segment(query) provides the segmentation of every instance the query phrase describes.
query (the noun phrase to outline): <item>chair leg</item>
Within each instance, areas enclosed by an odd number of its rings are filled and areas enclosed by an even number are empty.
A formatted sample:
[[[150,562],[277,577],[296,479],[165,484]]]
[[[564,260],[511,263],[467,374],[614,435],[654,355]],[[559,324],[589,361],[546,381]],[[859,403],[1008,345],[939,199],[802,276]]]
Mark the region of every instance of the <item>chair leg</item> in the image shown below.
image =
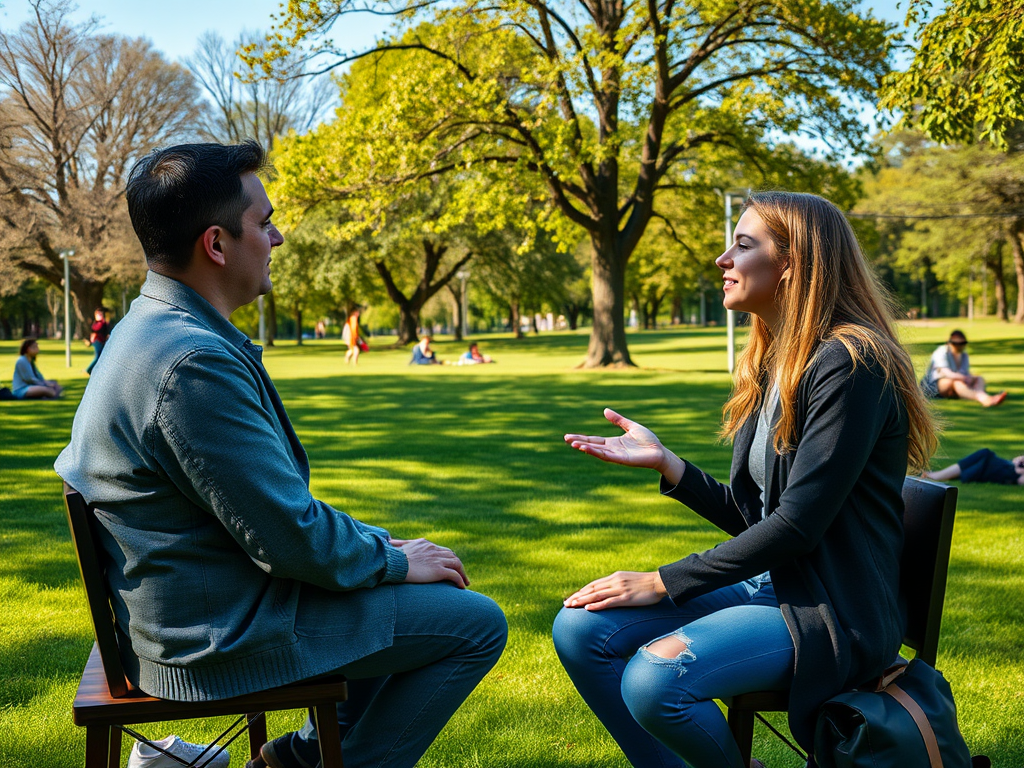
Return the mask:
[[[120,768],[122,744],[122,732],[120,728],[114,727],[110,727],[109,749],[108,764],[108,768]]]
[[[731,707],[728,711],[728,724],[731,732],[740,750],[743,765],[749,765],[752,755],[752,749],[754,718],[753,712],[747,711],[738,711]]]
[[[315,719],[321,756],[321,768],[343,768],[340,733],[337,718],[336,704],[332,702],[319,704],[315,708]]]
[[[108,726],[87,726],[86,731],[86,743],[85,768],[108,768],[108,761],[110,750],[112,728]]]
[[[254,760],[259,756],[261,747],[267,742],[267,726],[265,713],[261,712],[259,713],[247,713],[246,716],[249,722],[248,731],[250,750],[250,759]]]

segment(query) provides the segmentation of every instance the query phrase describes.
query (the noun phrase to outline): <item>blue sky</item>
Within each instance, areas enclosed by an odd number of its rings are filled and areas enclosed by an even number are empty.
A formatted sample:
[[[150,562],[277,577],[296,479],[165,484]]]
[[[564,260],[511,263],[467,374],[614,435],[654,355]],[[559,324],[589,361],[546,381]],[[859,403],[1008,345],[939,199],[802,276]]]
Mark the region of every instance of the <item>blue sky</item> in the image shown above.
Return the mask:
[[[190,55],[194,50],[196,38],[207,30],[215,30],[230,42],[243,30],[267,30],[271,23],[271,15],[279,10],[279,0],[153,0],[79,0],[79,8],[73,17],[81,21],[93,15],[101,19],[101,31],[134,37],[143,36],[149,38],[157,49],[173,60]],[[346,47],[356,48],[371,45],[377,30],[384,28],[380,18],[361,14],[359,18],[347,21],[343,28],[335,30],[334,38]],[[30,18],[31,8],[27,0],[0,0],[0,26],[12,30]]]
[[[145,36],[170,59],[179,59],[192,53],[196,38],[206,30],[213,29],[230,42],[244,29],[267,29],[270,25],[270,16],[279,9],[279,0],[176,0],[169,2],[157,0],[81,0],[75,18],[84,19],[94,15],[102,19],[102,31],[133,36]],[[360,15],[346,21],[343,26],[335,29],[333,36],[338,44],[347,49],[360,49],[372,43],[377,32],[383,28],[382,19],[367,15]],[[26,0],[4,0],[0,12],[0,26],[7,29],[16,27],[29,18],[30,7]],[[907,0],[869,0],[863,4],[873,9],[876,15],[890,21],[903,23]]]

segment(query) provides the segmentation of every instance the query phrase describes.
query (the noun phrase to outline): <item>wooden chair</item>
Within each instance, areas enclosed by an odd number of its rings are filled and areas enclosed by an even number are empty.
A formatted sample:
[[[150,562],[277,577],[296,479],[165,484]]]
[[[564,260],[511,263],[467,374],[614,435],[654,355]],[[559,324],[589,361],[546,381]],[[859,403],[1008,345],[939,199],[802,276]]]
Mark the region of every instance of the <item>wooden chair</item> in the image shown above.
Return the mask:
[[[243,715],[221,737],[240,726],[249,730],[250,758],[256,758],[267,737],[264,712],[308,707],[315,712],[323,768],[343,768],[340,738],[335,703],[347,699],[347,684],[342,676],[321,677],[235,698],[204,702],[178,702],[151,697],[133,687],[125,677],[117,644],[114,621],[104,574],[105,557],[96,534],[97,521],[93,510],[78,492],[65,483],[64,494],[67,513],[96,639],[73,704],[73,722],[86,728],[86,768],[120,768],[122,731],[140,737],[126,725],[163,721],[193,719],[227,715]],[[212,751],[198,757],[195,765],[201,766],[213,755]]]
[[[900,590],[906,601],[907,611],[907,626],[903,643],[914,650],[918,658],[933,666],[936,661],[958,488],[907,476],[903,487],[905,543],[900,563]],[[749,764],[752,748],[754,719],[758,712],[788,710],[788,692],[754,692],[721,699],[728,709],[729,727],[739,746],[745,765]]]

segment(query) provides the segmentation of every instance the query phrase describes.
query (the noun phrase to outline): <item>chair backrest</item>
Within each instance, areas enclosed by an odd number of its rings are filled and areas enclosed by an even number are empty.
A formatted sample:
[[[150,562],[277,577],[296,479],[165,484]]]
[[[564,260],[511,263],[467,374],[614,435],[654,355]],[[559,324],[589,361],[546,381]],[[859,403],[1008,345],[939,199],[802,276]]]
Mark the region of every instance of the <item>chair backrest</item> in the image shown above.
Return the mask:
[[[918,658],[933,666],[936,661],[958,488],[907,476],[903,487],[905,543],[900,565],[900,590],[906,601],[908,619],[904,643],[915,650]]]
[[[119,654],[115,629],[114,618],[104,573],[103,557],[97,532],[97,523],[94,511],[74,488],[64,482],[64,497],[69,524],[104,672],[111,697],[118,698],[126,696],[129,688]]]

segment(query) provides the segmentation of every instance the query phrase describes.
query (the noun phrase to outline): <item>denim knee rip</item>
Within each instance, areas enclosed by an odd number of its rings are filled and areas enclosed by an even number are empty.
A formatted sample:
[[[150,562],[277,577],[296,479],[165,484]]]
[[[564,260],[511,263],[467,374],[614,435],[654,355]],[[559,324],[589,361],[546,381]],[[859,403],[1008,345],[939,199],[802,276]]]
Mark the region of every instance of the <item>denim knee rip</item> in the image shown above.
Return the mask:
[[[644,660],[656,665],[668,667],[677,670],[680,677],[686,672],[686,664],[698,659],[691,649],[692,642],[681,628],[660,637],[656,638],[640,648],[640,652]],[[684,644],[685,648],[672,658],[666,658],[649,651],[650,646],[659,641],[668,638],[672,638]]]

